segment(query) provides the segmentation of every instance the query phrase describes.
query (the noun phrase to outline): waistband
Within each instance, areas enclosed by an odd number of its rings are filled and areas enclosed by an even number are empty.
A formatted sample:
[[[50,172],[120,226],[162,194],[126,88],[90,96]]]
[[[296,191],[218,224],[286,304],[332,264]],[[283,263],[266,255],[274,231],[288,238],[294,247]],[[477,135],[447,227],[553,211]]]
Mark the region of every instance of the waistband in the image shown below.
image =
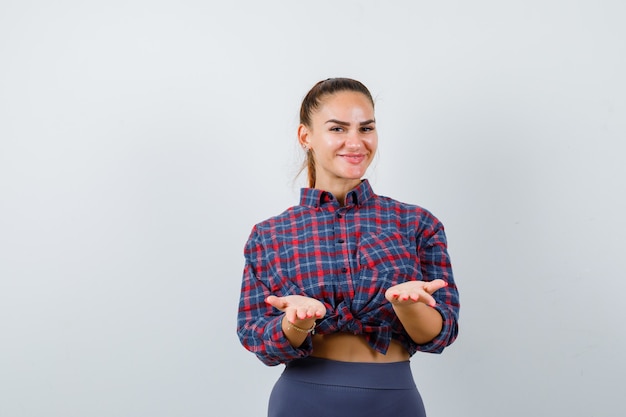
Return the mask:
[[[409,361],[383,363],[345,362],[313,357],[300,358],[288,363],[281,377],[317,384],[379,389],[416,389]]]

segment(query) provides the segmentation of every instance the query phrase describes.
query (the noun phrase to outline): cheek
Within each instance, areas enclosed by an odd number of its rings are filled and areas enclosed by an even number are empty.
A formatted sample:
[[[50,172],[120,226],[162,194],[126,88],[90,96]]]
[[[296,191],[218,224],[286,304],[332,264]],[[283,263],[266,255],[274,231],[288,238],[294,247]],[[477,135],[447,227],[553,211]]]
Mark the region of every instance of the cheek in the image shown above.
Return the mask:
[[[318,148],[319,152],[333,152],[337,149],[341,147],[341,141],[334,137],[330,136],[325,136],[318,141]]]
[[[365,141],[366,145],[371,152],[374,153],[377,149],[378,144],[378,140],[377,137],[374,137],[369,140]]]

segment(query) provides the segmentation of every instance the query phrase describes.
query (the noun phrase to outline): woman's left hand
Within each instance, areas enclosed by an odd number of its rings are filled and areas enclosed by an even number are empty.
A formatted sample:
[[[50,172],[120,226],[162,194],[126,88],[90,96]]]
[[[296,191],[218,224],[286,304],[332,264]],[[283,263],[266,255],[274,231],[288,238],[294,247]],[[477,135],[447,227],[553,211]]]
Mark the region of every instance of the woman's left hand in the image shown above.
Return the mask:
[[[437,279],[432,281],[408,281],[389,288],[385,293],[386,299],[394,305],[400,305],[413,304],[419,302],[426,304],[433,307],[437,304],[431,294],[438,290],[448,285],[443,279]]]

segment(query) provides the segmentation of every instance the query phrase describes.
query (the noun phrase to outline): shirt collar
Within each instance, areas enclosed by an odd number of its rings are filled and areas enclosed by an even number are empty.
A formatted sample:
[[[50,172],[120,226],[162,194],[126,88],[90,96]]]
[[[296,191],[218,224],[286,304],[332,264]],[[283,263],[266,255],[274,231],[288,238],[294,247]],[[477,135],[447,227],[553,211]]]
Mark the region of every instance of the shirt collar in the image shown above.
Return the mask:
[[[330,192],[313,188],[302,188],[300,196],[300,205],[317,208],[337,200]],[[346,206],[357,205],[363,205],[367,200],[375,195],[373,190],[368,180],[364,178],[359,185],[346,194]]]

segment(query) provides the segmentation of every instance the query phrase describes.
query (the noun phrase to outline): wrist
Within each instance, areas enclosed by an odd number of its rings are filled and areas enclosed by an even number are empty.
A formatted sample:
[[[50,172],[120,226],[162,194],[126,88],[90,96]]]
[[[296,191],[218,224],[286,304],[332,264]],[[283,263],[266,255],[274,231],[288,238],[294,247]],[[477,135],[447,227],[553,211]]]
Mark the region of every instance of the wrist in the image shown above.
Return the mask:
[[[310,334],[308,333],[314,334],[314,330],[316,325],[314,318],[301,320],[297,319],[292,322],[285,315],[283,323],[284,328],[288,331],[293,331],[297,333],[304,334]]]

